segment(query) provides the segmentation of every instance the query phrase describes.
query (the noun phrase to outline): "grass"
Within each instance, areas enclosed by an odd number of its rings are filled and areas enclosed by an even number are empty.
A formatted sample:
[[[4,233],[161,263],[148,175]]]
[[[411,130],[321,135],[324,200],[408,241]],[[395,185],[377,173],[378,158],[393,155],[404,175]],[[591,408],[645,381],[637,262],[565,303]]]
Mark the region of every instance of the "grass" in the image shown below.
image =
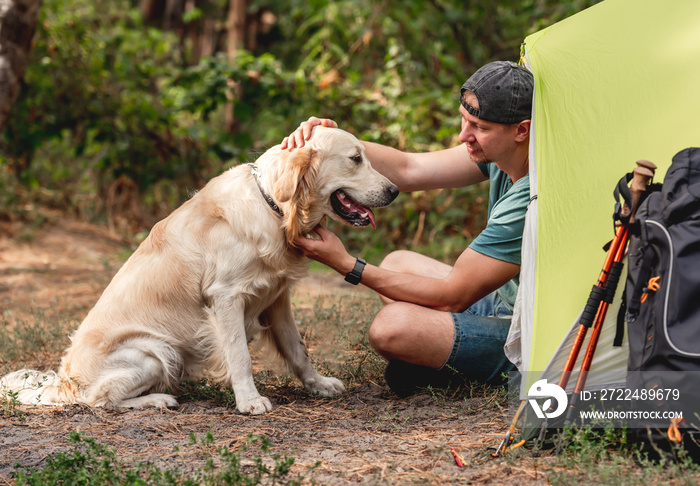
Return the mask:
[[[400,434],[413,419],[413,417],[404,415],[401,410],[390,405],[383,413],[382,415],[372,420],[381,427],[379,428],[394,434]]]
[[[217,446],[211,432],[200,440],[192,433],[188,447],[199,447],[210,455],[203,467],[184,473],[189,467],[184,458],[180,469],[168,468],[164,469],[153,463],[141,462],[133,466],[123,464],[114,449],[74,430],[70,435],[69,442],[73,447],[72,451],[59,453],[48,458],[44,467],[38,468],[16,466],[16,482],[17,486],[56,484],[87,485],[163,485],[228,484],[257,485],[261,484],[298,485],[310,481],[301,474],[291,475],[294,458],[282,457],[271,450],[269,440],[250,434],[246,444],[237,451],[232,451],[226,446]],[[246,453],[251,445],[258,447],[260,453],[247,460]]]
[[[202,438],[192,438],[180,451],[197,449],[204,459],[194,462],[184,454],[180,463],[164,466],[155,459],[140,457],[135,465],[108,446],[75,430],[70,435],[72,450],[47,457],[41,468],[16,467],[16,484],[228,484],[307,484],[315,482],[313,478],[290,473],[295,458],[275,454],[265,436],[249,437],[244,447],[220,446],[209,434]],[[596,484],[651,485],[663,484],[682,485],[698,484],[700,469],[682,450],[655,462],[645,457],[621,429],[581,429],[564,431],[557,439],[561,451],[518,448],[494,460],[486,447],[472,449],[470,467],[476,470],[492,468],[534,469],[552,485],[566,485],[576,482]],[[367,340],[367,330],[380,305],[374,296],[322,295],[296,311],[299,328],[309,347],[312,360],[320,372],[338,377],[350,388],[370,383],[383,384],[384,361],[372,351]],[[55,368],[77,322],[73,316],[56,316],[44,310],[34,310],[32,319],[10,323],[5,316],[0,332],[0,373],[39,363]],[[437,407],[457,407],[464,417],[493,412],[498,415],[506,408],[508,387],[465,382],[452,390],[426,389],[425,393]],[[181,402],[205,401],[230,409],[235,409],[235,397],[229,387],[200,381],[183,383],[179,398]],[[368,423],[376,432],[399,436],[410,436],[422,420],[394,405],[385,408]],[[305,393],[297,382],[288,375],[263,371],[255,374],[260,393],[279,396],[282,388],[291,402]],[[0,394],[0,420],[27,422],[28,414],[11,393]],[[389,464],[386,474],[394,474],[395,465]],[[323,406],[333,408],[332,401]],[[313,475],[313,468],[304,474]]]
[[[0,416],[10,418],[14,418],[20,422],[26,422],[27,418],[27,414],[21,409],[21,405],[18,399],[18,393],[16,392],[8,391],[0,389]]]
[[[371,382],[377,383],[382,380],[385,363],[370,347],[368,337],[368,330],[374,316],[382,306],[380,302],[375,296],[345,296],[331,297],[322,295],[315,298],[313,305],[296,310],[295,314],[302,335],[307,343],[317,343],[310,354],[312,361],[320,373],[332,374],[348,384],[353,385]]]
[[[640,444],[633,441],[629,430],[611,427],[599,428],[582,427],[575,429],[565,429],[555,441],[560,444],[561,451],[553,461],[553,470],[547,477],[553,485],[569,485],[574,481],[578,481],[601,485],[642,485],[657,484],[692,485],[697,484],[700,467],[695,463],[685,450],[675,446],[670,454],[664,454],[659,458],[652,458],[641,450]]]
[[[319,373],[336,377],[349,386],[381,381],[385,362],[372,351],[367,338],[367,331],[372,317],[379,309],[379,301],[373,298],[363,297],[331,299],[319,295],[311,306],[296,311],[296,316],[301,333],[306,342],[332,342],[333,345],[315,346],[309,357]],[[235,409],[235,397],[230,387],[202,380],[197,382],[184,382],[178,392],[180,401],[208,400],[216,405]],[[287,370],[262,370],[255,374],[259,391],[263,394],[273,394],[275,389],[297,386],[295,378],[286,371]],[[276,363],[265,363],[272,366]]]
[[[178,401],[200,401],[198,400],[210,401],[215,405],[233,409],[235,408],[235,396],[231,388],[223,386],[217,383],[211,383],[203,379],[196,382],[190,381],[182,382],[180,391],[178,389]]]
[[[74,316],[64,315],[52,315],[48,309],[33,308],[29,319],[18,320],[6,315],[0,316],[0,364],[0,374],[22,367],[39,366],[48,359],[52,364],[57,362],[69,343],[69,337],[73,330],[77,328],[79,322]]]

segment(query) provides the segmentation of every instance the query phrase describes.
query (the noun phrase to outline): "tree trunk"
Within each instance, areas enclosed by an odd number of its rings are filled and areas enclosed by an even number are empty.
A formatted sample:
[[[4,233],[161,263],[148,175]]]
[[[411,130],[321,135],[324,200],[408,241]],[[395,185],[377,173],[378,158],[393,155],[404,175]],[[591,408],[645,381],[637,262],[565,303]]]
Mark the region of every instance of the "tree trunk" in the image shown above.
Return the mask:
[[[232,63],[235,59],[237,50],[245,47],[246,33],[246,24],[247,0],[230,0],[227,27],[227,38],[226,49],[228,58]],[[242,94],[240,86],[233,86],[233,92],[234,101],[227,103],[225,114],[225,120],[226,130],[230,133],[237,131],[237,122],[234,117],[233,108],[236,99],[240,99]]]
[[[0,0],[0,132],[4,130],[12,108],[19,94],[23,77],[27,66],[38,15],[41,0]]]
[[[229,57],[234,56],[236,50],[245,47],[246,33],[246,24],[247,0],[230,0],[227,28],[228,28],[227,39],[227,50]]]
[[[163,30],[182,31],[183,25],[182,16],[185,8],[185,4],[184,0],[166,0],[163,23]]]

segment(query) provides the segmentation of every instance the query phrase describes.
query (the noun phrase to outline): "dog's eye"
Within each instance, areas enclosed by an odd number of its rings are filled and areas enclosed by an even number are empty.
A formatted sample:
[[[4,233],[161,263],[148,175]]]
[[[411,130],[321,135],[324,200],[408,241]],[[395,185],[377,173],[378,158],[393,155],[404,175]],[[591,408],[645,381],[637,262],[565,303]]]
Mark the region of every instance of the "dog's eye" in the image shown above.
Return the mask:
[[[362,159],[361,155],[358,154],[358,155],[351,157],[351,161],[352,159],[356,164],[360,164],[362,163]]]

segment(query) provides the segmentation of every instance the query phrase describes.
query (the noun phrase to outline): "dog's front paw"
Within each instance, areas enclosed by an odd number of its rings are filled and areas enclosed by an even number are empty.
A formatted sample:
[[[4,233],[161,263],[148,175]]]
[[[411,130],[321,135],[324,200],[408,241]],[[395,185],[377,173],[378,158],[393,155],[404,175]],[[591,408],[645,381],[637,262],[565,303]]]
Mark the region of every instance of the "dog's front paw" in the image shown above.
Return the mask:
[[[259,396],[239,400],[237,396],[236,400],[238,411],[243,414],[258,415],[272,411],[272,404],[268,398],[257,395]]]
[[[334,397],[344,392],[345,388],[342,382],[335,378],[318,375],[318,376],[305,382],[305,386],[306,390],[313,394],[317,394],[326,397]]]

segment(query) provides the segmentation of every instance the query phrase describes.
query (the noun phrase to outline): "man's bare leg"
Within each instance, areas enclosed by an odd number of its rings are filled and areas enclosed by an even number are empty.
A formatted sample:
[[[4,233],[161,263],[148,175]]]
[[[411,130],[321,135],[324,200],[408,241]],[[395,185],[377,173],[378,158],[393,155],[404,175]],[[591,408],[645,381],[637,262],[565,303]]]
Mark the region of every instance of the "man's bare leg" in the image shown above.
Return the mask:
[[[405,302],[394,302],[389,299],[381,298],[387,305],[381,309],[373,321],[369,333],[370,343],[377,352],[388,360],[397,360],[430,367],[436,369],[442,367],[451,352],[454,339],[454,324],[450,313],[436,310]],[[440,278],[447,276],[453,270],[451,266],[420,254],[408,251],[397,251],[389,254],[379,266],[393,271]]]
[[[375,317],[370,327],[369,334],[370,343],[377,353],[390,361],[397,360],[438,369],[442,367],[447,360],[452,350],[454,339],[454,323],[450,312],[438,311],[413,304],[401,302],[394,302],[386,305]]]
[[[388,254],[379,266],[385,269],[397,272],[422,276],[440,278],[446,277],[452,270],[452,266],[415,252],[403,250],[399,250]],[[385,303],[393,302],[392,300],[380,295],[380,299]]]

